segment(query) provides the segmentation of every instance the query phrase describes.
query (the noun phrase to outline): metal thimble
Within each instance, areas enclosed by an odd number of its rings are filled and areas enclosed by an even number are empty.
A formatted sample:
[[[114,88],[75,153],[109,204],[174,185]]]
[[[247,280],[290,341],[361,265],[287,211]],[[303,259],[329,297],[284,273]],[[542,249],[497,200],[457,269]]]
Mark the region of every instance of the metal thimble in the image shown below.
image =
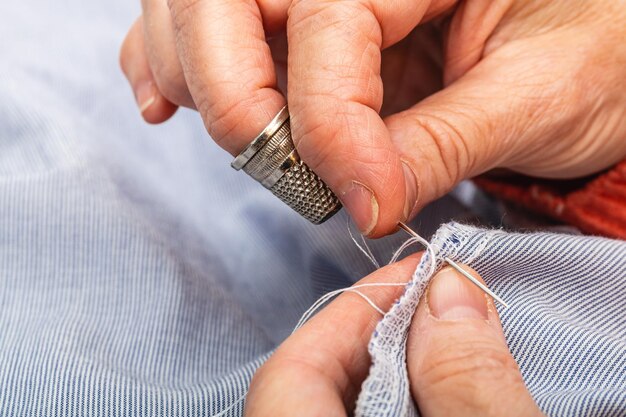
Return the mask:
[[[267,126],[234,160],[230,165],[237,170],[241,169],[272,192],[276,196],[301,215],[315,224],[320,224],[334,215],[341,207],[339,200],[326,184],[300,159],[292,140],[288,109],[286,105]]]

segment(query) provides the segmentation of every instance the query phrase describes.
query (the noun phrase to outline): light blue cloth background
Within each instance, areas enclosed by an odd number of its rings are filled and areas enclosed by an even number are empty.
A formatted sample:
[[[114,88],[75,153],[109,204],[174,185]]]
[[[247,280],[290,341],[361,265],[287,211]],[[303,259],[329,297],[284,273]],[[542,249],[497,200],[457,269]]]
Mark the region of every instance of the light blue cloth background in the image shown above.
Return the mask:
[[[207,416],[219,412],[245,392],[248,379],[265,355],[287,335],[303,311],[323,293],[349,284],[371,271],[371,264],[355,249],[346,232],[346,218],[341,214],[320,227],[312,227],[257,184],[229,168],[230,156],[216,147],[207,136],[196,113],[183,111],[165,125],[154,127],[143,124],[117,63],[118,50],[125,33],[139,11],[138,1],[114,0],[103,2],[26,0],[0,3],[0,416]],[[471,216],[455,199],[447,198],[426,209],[414,225],[427,236],[444,220]],[[624,304],[622,296],[614,306],[617,335],[624,353]],[[383,260],[405,236],[396,236],[375,243],[375,253]],[[624,278],[623,247],[613,242],[614,266]],[[515,304],[515,282],[503,280],[498,288]],[[625,398],[612,396],[613,415],[621,415]],[[532,370],[529,377],[542,379],[543,369]],[[592,277],[579,291],[599,282]],[[623,371],[623,359],[611,372]],[[241,405],[227,414],[241,415]],[[517,344],[541,342],[523,338]]]
[[[431,241],[436,263],[441,266],[445,257],[473,267],[491,288],[509,304],[508,308],[497,305],[507,343],[530,392],[542,411],[551,416],[625,416],[626,409],[626,243],[602,238],[538,232],[524,234],[482,229],[451,223],[441,227]],[[370,342],[369,350],[374,362],[362,387],[357,406],[357,417],[414,417],[418,412],[411,398],[406,366],[406,341],[412,315],[429,279],[431,256],[424,256],[413,277],[410,287],[379,323]]]
[[[229,167],[231,157],[210,141],[196,112],[182,111],[169,123],[155,127],[142,122],[130,90],[118,66],[119,47],[128,28],[139,13],[139,1],[117,0],[103,2],[27,0],[0,4],[0,416],[61,415],[205,416],[217,412],[242,393],[260,358],[287,336],[302,312],[324,292],[348,285],[373,269],[348,238],[344,214],[314,228],[253,181]],[[450,198],[422,215],[423,233],[431,233],[442,220],[465,211]],[[378,253],[388,257],[404,235],[377,243]]]

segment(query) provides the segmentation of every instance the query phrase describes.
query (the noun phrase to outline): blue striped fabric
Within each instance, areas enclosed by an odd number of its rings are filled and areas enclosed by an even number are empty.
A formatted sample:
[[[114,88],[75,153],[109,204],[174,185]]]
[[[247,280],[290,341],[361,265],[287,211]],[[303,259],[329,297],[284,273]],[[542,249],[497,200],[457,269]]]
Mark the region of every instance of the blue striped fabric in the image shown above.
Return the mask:
[[[139,2],[112,0],[105,2],[25,0],[0,2],[0,160],[0,416],[182,416],[241,415],[243,404],[237,403],[259,363],[287,336],[302,312],[324,292],[342,287],[371,272],[371,266],[353,245],[345,230],[345,217],[339,216],[319,227],[310,226],[254,182],[229,168],[230,157],[212,144],[196,114],[184,110],[164,126],[152,127],[143,124],[117,64],[118,48],[128,27],[139,12]],[[509,235],[497,232],[492,243],[472,265],[483,273],[493,287],[515,306],[502,314],[508,339],[538,402],[558,415],[620,415],[624,406],[624,303],[624,244],[609,241],[547,235]],[[414,225],[425,237],[450,218],[463,219],[471,215],[452,198],[445,198],[424,211]],[[398,235],[373,244],[378,259],[386,259],[404,236]],[[560,246],[562,268],[545,254]],[[612,259],[613,264],[587,262],[590,255]],[[486,232],[453,226],[472,237]],[[532,273],[540,267],[550,275]]]
[[[510,304],[509,309],[498,306],[507,342],[531,393],[542,410],[549,416],[626,416],[626,242],[590,237],[544,233],[523,234],[481,229],[452,223],[442,227],[432,241],[438,264],[446,257],[472,266],[495,292]],[[417,416],[417,409],[411,400],[404,353],[407,333],[412,314],[421,295],[419,286],[414,284],[379,324],[370,346],[374,362],[358,402],[357,414],[363,416]],[[417,269],[414,282],[418,284],[428,269],[429,258],[425,257]]]
[[[500,311],[507,341],[531,392],[540,406],[547,414],[557,416],[626,416],[626,243],[606,239],[544,234],[511,235],[500,232],[478,232],[478,236],[487,233],[490,238],[489,244],[472,264],[492,288],[512,303],[513,307]],[[464,253],[471,253],[472,247],[468,245]]]
[[[148,126],[141,120],[131,92],[118,66],[118,54],[124,35],[139,12],[139,1],[26,0],[0,2],[0,258],[0,416],[208,416],[223,411],[241,397],[254,370],[264,358],[290,332],[304,310],[324,292],[348,285],[372,270],[346,234],[346,218],[341,216],[318,228],[311,226],[252,180],[230,168],[231,157],[213,145],[196,113],[181,110],[171,122],[159,127]],[[423,232],[429,233],[444,219],[466,211],[449,198],[423,215]],[[389,254],[403,236],[381,241],[377,254]],[[241,416],[241,402],[224,415]]]

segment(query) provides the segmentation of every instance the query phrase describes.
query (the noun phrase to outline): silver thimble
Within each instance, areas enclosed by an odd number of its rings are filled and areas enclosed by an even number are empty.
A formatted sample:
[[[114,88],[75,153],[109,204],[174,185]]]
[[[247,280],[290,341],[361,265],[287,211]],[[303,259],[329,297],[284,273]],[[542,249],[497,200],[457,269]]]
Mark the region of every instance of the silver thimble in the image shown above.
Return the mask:
[[[342,207],[339,200],[330,189],[299,157],[292,140],[288,109],[286,105],[260,134],[235,158],[231,165],[236,171],[241,169],[261,184],[294,210],[314,224],[320,224],[331,217]]]

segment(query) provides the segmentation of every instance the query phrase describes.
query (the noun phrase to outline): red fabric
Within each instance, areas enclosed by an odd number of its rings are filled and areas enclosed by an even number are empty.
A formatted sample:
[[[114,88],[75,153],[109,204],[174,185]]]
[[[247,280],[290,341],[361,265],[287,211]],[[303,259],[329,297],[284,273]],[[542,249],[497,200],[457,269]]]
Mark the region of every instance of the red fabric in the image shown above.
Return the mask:
[[[626,160],[618,164],[610,170],[596,176],[580,180],[562,181],[533,179],[528,177],[498,178],[484,176],[475,179],[476,183],[486,191],[509,201],[520,204],[525,207],[560,221],[577,227],[585,233],[602,235],[613,238],[626,239]]]

